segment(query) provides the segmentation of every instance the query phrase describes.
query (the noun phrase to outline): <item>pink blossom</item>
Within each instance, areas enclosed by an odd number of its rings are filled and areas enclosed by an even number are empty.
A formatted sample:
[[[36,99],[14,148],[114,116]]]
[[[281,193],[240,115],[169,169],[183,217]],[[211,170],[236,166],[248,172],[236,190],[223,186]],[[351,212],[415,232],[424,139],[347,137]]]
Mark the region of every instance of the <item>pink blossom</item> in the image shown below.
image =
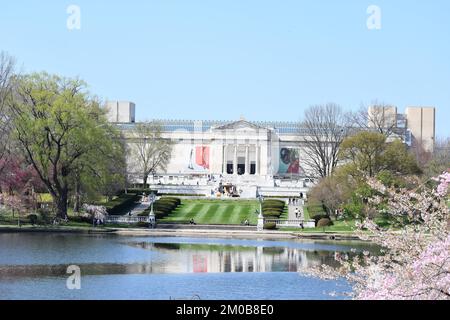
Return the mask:
[[[416,222],[405,226],[399,230],[380,230],[374,221],[369,219],[358,225],[358,236],[364,240],[370,240],[382,248],[379,256],[370,256],[367,251],[363,255],[347,260],[341,255],[336,255],[336,259],[341,265],[336,269],[326,266],[306,273],[326,279],[345,277],[353,286],[353,298],[364,300],[420,300],[450,299],[450,234],[447,226],[450,216],[446,196],[448,192],[450,181],[450,173],[445,173],[436,179],[440,183],[436,190],[421,190],[420,194],[410,190],[386,188],[376,181],[370,181],[370,186],[383,194],[383,198],[387,201],[389,215],[401,217],[407,215],[409,219]],[[380,200],[376,199],[374,203]]]

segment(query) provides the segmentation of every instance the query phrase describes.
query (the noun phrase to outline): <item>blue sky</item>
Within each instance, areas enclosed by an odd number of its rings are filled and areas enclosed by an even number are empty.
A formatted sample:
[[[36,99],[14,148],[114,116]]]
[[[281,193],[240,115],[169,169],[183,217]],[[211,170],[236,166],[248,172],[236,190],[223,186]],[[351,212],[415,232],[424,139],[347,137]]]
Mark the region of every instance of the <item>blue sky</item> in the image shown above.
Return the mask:
[[[450,136],[450,16],[450,1],[446,0],[387,0],[319,0],[315,1],[283,0],[236,0],[80,1],[4,1],[0,13],[0,50],[5,50],[16,57],[23,72],[46,71],[72,77],[77,75],[89,83],[91,91],[104,99],[130,100],[137,103],[137,118],[192,119],[238,119],[241,115],[250,120],[299,120],[308,105],[335,102],[350,110],[375,100],[397,105],[402,112],[406,106],[437,106],[437,132],[439,136]],[[67,8],[71,3],[81,8],[81,29],[69,31],[66,26]],[[366,25],[368,5],[377,5],[381,10],[381,30],[369,30]]]

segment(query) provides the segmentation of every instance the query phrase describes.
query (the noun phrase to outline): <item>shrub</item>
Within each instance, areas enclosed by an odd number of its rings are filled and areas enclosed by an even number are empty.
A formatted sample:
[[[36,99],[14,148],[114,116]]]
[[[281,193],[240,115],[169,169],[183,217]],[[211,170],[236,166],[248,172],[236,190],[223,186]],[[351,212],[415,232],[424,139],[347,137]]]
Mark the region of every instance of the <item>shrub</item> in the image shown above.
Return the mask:
[[[79,223],[85,223],[92,224],[93,220],[92,218],[85,216],[73,216],[75,217],[70,217],[70,219],[68,219],[72,222]]]
[[[264,207],[263,205],[263,211],[281,211],[281,213],[284,209],[284,207],[268,206]]]
[[[127,213],[134,205],[139,199],[139,194],[129,193],[127,194],[122,194],[115,199],[111,201],[110,201],[104,205],[106,207],[108,214],[113,215],[123,215]]]
[[[322,227],[323,228],[330,226],[334,225],[333,224],[332,221],[328,218],[323,218],[318,221],[317,226],[318,228]]]
[[[158,191],[146,188],[129,188],[128,190],[127,188],[127,193],[142,195],[144,193],[148,195],[148,194],[152,193],[156,193]],[[121,194],[126,192],[125,191],[125,190],[122,190]]]
[[[282,212],[276,211],[263,211],[263,216],[266,217],[272,217],[279,218],[281,216]]]
[[[44,224],[49,224],[51,223],[53,219],[51,214],[48,210],[44,209],[38,209],[38,212],[40,216],[40,223]]]
[[[27,216],[27,218],[32,225],[33,225],[37,224],[38,218],[39,217],[35,214],[31,214]]]
[[[135,224],[135,227],[140,228],[149,228],[149,223],[147,222],[139,222]]]
[[[264,224],[264,229],[269,230],[275,230],[276,228],[276,223],[274,222],[269,222]]]
[[[270,207],[284,208],[285,206],[285,202],[280,200],[267,200],[263,202],[262,206],[263,208]]]
[[[312,217],[312,218],[315,222],[316,227],[318,226],[318,222],[323,219],[327,219],[331,221],[331,220],[328,215],[324,214],[317,214],[313,216]]]
[[[177,204],[178,205],[182,204],[181,203],[181,199],[180,198],[172,197],[164,197],[159,200],[161,200],[167,202],[173,202]]]
[[[285,206],[285,202],[284,202],[280,200],[267,200],[263,202],[262,207],[262,212],[264,216],[272,216],[278,218],[281,216],[284,210]]]

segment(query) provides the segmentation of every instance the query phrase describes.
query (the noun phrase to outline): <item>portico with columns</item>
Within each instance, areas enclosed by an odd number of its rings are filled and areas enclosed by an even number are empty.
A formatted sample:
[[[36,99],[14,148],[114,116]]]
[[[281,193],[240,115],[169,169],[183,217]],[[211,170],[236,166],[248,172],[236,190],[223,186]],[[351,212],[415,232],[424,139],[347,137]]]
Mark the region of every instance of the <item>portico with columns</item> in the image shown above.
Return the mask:
[[[269,162],[267,160],[270,150],[268,146],[270,136],[268,128],[258,126],[244,120],[240,120],[229,124],[211,129],[211,133],[216,137],[214,145],[220,149],[221,157],[220,170],[218,172],[225,176],[256,176],[267,175],[270,171],[268,167]]]

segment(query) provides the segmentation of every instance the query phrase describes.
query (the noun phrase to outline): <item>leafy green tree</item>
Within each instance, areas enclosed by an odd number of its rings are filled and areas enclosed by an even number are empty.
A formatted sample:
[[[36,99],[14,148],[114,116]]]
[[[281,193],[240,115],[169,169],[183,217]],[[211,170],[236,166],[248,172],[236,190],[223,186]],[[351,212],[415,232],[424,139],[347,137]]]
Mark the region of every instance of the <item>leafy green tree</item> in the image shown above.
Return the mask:
[[[359,174],[365,177],[373,177],[384,170],[390,171],[394,174],[420,174],[421,170],[418,165],[413,155],[409,153],[407,147],[399,140],[388,142],[385,135],[376,132],[362,131],[344,140],[341,146],[340,153],[341,160],[352,164]]]
[[[341,146],[340,157],[343,164],[335,171],[333,175],[324,179],[312,189],[310,196],[311,201],[324,206],[330,216],[337,209],[343,208],[347,218],[355,218],[362,219],[375,216],[376,211],[367,204],[367,199],[373,196],[373,190],[367,185],[367,178],[376,176],[387,186],[405,186],[404,175],[419,174],[420,169],[414,157],[403,143],[398,140],[387,142],[386,135],[371,131],[363,131],[345,139]]]
[[[83,202],[88,201],[96,202],[100,196],[106,196],[108,201],[121,190],[126,186],[126,173],[125,146],[122,139],[120,139],[120,133],[113,127],[108,125],[104,127],[111,139],[110,143],[105,143],[99,146],[96,152],[87,153],[83,158],[77,161],[73,176],[73,182],[70,184],[74,187],[71,191],[74,211],[79,212]]]
[[[406,145],[397,139],[386,145],[382,158],[382,169],[387,170],[395,174],[421,174],[422,172],[414,156],[408,150]]]
[[[45,185],[52,197],[58,218],[67,218],[67,212],[69,192],[74,189],[75,174],[87,175],[94,171],[100,171],[103,164],[98,161],[114,146],[117,138],[117,134],[107,121],[99,102],[86,91],[86,83],[77,79],[70,79],[44,73],[38,73],[19,77],[15,80],[14,97],[9,107],[11,113],[14,134],[28,162],[33,165],[39,177]]]
[[[321,205],[324,209],[328,216],[333,216],[337,209],[341,208],[343,202],[344,204],[350,196],[351,192],[349,189],[350,183],[344,178],[337,176],[337,170],[334,175],[322,179],[319,184],[313,187],[310,192],[309,198],[309,202],[314,205]]]
[[[383,153],[386,147],[386,137],[382,134],[375,132],[363,131],[345,139],[341,145],[340,154],[340,158],[345,161],[349,161],[354,164],[356,170],[368,175],[369,177],[373,177],[382,167]]]

